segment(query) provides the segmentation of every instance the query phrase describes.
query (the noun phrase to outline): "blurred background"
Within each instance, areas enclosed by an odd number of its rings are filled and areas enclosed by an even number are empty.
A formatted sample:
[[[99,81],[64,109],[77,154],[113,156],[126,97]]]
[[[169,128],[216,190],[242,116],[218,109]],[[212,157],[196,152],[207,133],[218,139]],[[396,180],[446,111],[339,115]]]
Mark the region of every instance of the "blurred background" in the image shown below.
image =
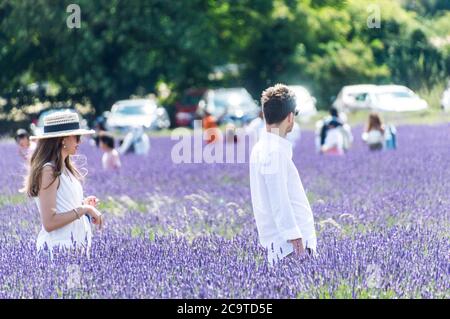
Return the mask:
[[[448,118],[445,111],[450,108],[450,93],[446,93],[450,72],[450,0],[194,0],[178,1],[156,0],[70,0],[0,0],[0,135],[12,135],[19,127],[35,131],[42,123],[42,115],[52,109],[68,109],[78,112],[88,127],[102,120],[110,129],[128,126],[125,116],[148,114],[147,120],[140,124],[155,131],[182,126],[191,126],[200,108],[221,118],[233,116],[248,121],[257,116],[260,95],[263,89],[278,82],[283,82],[296,88],[303,100],[300,106],[309,104],[307,112],[313,118],[321,116],[333,105],[351,113],[350,121],[365,120],[366,115],[357,111],[381,107],[369,99],[375,86],[342,89],[351,85],[369,84],[373,85],[394,84],[403,87],[394,87],[397,97],[417,98],[416,104],[410,111],[419,111],[416,120]],[[72,12],[66,8],[73,3],[80,7],[80,28],[68,28],[67,21]],[[372,25],[378,14],[381,18],[379,27]],[[383,86],[383,90],[391,92],[393,88]]]

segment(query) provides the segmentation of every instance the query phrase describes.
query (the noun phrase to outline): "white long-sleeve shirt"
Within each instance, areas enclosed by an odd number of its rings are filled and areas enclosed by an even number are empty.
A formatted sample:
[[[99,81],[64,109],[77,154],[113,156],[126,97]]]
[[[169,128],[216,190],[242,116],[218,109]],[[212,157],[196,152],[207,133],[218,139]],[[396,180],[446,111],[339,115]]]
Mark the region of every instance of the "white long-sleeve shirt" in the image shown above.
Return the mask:
[[[315,251],[317,244],[313,215],[297,169],[292,160],[292,144],[286,139],[272,133],[264,132],[252,150],[250,160],[250,183],[252,204],[260,242],[262,246],[268,249],[268,260],[271,264],[293,252],[293,245],[287,241],[302,238],[303,247]]]

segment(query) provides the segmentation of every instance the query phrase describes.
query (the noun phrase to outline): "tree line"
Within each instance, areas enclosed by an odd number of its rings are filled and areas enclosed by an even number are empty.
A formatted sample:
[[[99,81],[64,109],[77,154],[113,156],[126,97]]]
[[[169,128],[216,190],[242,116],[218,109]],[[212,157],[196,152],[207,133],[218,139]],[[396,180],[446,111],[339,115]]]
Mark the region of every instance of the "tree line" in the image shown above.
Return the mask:
[[[413,89],[430,88],[446,80],[450,70],[450,50],[448,45],[438,46],[432,44],[432,38],[440,34],[450,34],[450,27],[446,21],[450,20],[450,2],[445,0],[412,1],[368,0],[132,0],[76,0],[80,10],[80,28],[68,28],[67,19],[70,14],[66,9],[74,1],[52,0],[0,0],[0,94],[10,102],[2,108],[5,113],[22,101],[15,98],[27,83],[49,81],[59,87],[56,100],[92,103],[97,115],[108,109],[114,101],[136,94],[155,92],[162,82],[173,92],[165,102],[170,104],[188,87],[245,86],[257,100],[261,90],[273,83],[282,82],[306,85],[318,99],[319,105],[325,108],[343,85],[365,82],[404,84]],[[238,65],[238,72],[225,73],[220,79],[209,76],[216,66]],[[379,8],[380,28],[368,28],[368,20]]]

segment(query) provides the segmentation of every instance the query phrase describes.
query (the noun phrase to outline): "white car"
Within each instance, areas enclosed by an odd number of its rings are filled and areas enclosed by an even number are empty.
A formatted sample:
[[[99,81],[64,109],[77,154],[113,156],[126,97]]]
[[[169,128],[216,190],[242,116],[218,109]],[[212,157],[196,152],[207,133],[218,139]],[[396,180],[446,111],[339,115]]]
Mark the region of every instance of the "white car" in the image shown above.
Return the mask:
[[[370,84],[363,84],[359,85],[354,85],[344,86],[339,93],[334,102],[332,106],[341,112],[346,112],[352,110],[364,109],[367,108],[364,98],[365,98],[365,95],[372,91],[376,88],[376,85]]]
[[[450,87],[449,87],[443,92],[441,100],[441,106],[444,111],[450,110]]]
[[[421,111],[427,109],[428,105],[426,101],[420,97],[410,89],[404,86],[396,85],[379,85],[374,93],[368,95],[368,103],[370,108],[374,110],[380,111],[403,112]]]
[[[297,101],[297,107],[299,111],[299,116],[301,121],[306,121],[313,116],[317,114],[316,100],[309,92],[305,87],[297,85],[289,86],[289,89],[295,93]]]
[[[352,90],[350,90],[351,94],[345,94],[345,86],[343,89],[333,105],[340,110],[368,109],[376,111],[399,112],[404,112],[421,111],[427,109],[428,105],[426,101],[422,99],[410,89],[404,86],[396,85],[364,85]],[[342,103],[339,101],[345,101],[344,96],[347,96],[347,103]]]
[[[106,114],[106,129],[115,132],[122,133],[126,133],[132,128],[137,127],[141,127],[147,130],[162,129],[170,127],[170,121],[167,112],[163,107],[159,107],[154,100],[148,99],[133,99],[131,100],[122,100],[115,103],[112,107],[110,112]]]

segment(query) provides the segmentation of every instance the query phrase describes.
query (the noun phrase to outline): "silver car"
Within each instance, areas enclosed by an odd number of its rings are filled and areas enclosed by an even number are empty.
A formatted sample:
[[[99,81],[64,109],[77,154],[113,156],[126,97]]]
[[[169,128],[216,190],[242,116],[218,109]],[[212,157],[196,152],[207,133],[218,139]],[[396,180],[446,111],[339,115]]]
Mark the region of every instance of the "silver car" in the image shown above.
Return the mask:
[[[141,127],[145,130],[156,130],[168,128],[170,127],[170,122],[168,114],[164,108],[157,105],[156,101],[149,99],[133,99],[131,100],[122,100],[117,102],[112,106],[111,111],[105,114],[106,120],[106,128],[107,130],[119,133],[125,133],[134,127]]]

